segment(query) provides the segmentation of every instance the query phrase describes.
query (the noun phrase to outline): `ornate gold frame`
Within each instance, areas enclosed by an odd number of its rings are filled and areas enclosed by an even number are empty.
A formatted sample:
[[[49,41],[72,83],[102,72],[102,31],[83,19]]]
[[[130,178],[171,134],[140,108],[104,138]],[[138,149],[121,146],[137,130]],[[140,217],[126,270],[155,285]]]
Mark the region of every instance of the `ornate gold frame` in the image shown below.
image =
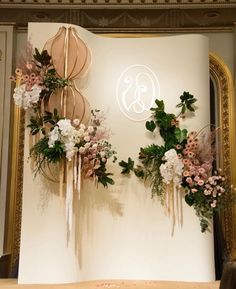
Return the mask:
[[[220,155],[219,160],[220,166],[223,170],[229,181],[236,188],[236,168],[235,145],[235,112],[234,89],[232,76],[228,68],[220,57],[213,53],[210,53],[210,75],[212,78],[216,87],[218,108],[217,109],[219,124],[221,131],[219,139],[220,145]],[[222,212],[221,216],[223,231],[225,239],[227,252],[232,260],[236,258],[236,205]]]
[[[220,124],[222,128],[222,132],[220,140],[221,145],[220,152],[221,157],[220,159],[221,165],[228,177],[229,176],[232,183],[236,187],[236,177],[235,173],[236,161],[234,143],[235,145],[235,132],[234,103],[233,82],[231,74],[229,70],[222,60],[216,55],[210,52],[210,74],[216,86],[218,98],[218,113]],[[20,245],[21,217],[23,177],[24,135],[24,127],[25,123],[23,110],[22,111],[15,107],[14,112],[13,144],[12,149],[12,162],[11,164],[12,170],[9,213],[9,222],[7,234],[8,251],[11,252],[11,269],[17,261],[19,255]],[[229,209],[222,214],[222,218],[227,249],[231,259],[236,258],[236,206]],[[135,34],[135,38],[139,35]]]

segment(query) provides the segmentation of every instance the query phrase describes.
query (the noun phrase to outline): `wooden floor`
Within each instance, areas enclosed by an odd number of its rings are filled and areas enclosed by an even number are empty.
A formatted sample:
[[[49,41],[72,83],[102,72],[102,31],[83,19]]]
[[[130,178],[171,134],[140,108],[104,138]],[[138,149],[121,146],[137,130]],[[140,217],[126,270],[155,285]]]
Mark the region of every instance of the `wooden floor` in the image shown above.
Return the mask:
[[[103,289],[107,288],[116,289],[122,288],[127,289],[127,288],[132,289],[219,289],[220,284],[218,281],[214,282],[206,283],[181,282],[159,281],[124,281],[120,280],[102,281],[95,281],[76,283],[71,284],[49,285],[25,285],[17,284],[17,279],[0,279],[0,289],[57,289],[55,288],[62,289],[75,289],[73,288],[82,289]]]

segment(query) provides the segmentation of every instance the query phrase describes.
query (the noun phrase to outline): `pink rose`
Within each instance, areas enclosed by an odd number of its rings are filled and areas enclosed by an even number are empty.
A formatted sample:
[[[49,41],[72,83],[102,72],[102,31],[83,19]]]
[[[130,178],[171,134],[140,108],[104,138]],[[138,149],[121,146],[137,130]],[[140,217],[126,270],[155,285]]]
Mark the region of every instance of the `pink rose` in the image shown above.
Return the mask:
[[[204,184],[204,181],[200,179],[197,183],[200,187],[201,186]]]

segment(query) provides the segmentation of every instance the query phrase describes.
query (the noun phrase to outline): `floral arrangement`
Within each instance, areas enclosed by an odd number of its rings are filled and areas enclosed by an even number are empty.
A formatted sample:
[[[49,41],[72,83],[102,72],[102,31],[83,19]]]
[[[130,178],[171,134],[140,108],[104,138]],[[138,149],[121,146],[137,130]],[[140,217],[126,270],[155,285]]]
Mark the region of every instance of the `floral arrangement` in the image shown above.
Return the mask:
[[[212,218],[214,213],[223,207],[227,206],[232,200],[232,196],[228,187],[226,178],[219,171],[213,170],[214,152],[214,133],[205,129],[200,132],[193,131],[189,132],[185,129],[179,128],[179,119],[187,116],[185,113],[189,111],[194,113],[195,109],[196,98],[188,92],[184,92],[180,97],[181,102],[177,106],[181,110],[177,116],[166,112],[163,100],[155,100],[156,107],[151,109],[151,120],[146,122],[146,129],[153,133],[157,128],[164,141],[163,145],[152,144],[144,148],[140,148],[139,159],[141,164],[134,166],[134,162],[130,157],[127,161],[122,161],[118,164],[122,167],[122,174],[129,174],[132,170],[139,179],[149,182],[152,189],[152,194],[161,197],[161,202],[169,208],[166,209],[170,210],[170,201],[174,208],[174,195],[177,191],[184,196],[185,201],[188,205],[193,207],[200,220],[201,231],[204,232],[209,229],[209,222]],[[172,190],[172,196],[167,196],[169,190]]]
[[[112,174],[107,171],[106,165],[109,158],[116,160],[116,152],[112,149],[111,145],[108,141],[109,135],[109,131],[104,125],[105,117],[99,110],[92,110],[90,120],[88,124],[83,124],[79,118],[69,119],[59,114],[56,108],[52,111],[47,111],[44,106],[54,91],[58,89],[63,89],[71,86],[70,80],[59,76],[53,65],[51,57],[45,49],[40,53],[36,48],[32,60],[21,69],[17,68],[15,72],[15,76],[10,77],[12,81],[16,82],[13,97],[16,105],[23,108],[30,116],[30,121],[28,125],[31,135],[35,136],[36,141],[30,151],[30,156],[35,160],[35,174],[40,173],[45,174],[45,170],[48,165],[67,161],[71,162],[74,158],[79,159],[80,173],[82,177],[94,179],[105,187],[109,184],[115,184],[111,177]]]

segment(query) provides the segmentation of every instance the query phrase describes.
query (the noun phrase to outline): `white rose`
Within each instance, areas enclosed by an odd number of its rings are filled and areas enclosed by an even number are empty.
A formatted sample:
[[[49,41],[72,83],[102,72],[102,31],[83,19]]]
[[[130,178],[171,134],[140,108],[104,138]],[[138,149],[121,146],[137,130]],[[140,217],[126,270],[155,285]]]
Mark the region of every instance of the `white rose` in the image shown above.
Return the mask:
[[[87,143],[88,142],[90,141],[90,137],[89,136],[85,136],[84,139]]]
[[[80,147],[79,149],[79,153],[82,154],[84,153],[86,149],[84,148],[86,147]]]
[[[80,128],[77,132],[77,133],[79,137],[83,137],[84,135],[84,129]]]
[[[89,133],[92,133],[94,130],[93,126],[88,126],[88,129],[87,129]]]
[[[103,151],[102,152],[101,150],[100,155],[102,158],[105,156],[105,152]]]

